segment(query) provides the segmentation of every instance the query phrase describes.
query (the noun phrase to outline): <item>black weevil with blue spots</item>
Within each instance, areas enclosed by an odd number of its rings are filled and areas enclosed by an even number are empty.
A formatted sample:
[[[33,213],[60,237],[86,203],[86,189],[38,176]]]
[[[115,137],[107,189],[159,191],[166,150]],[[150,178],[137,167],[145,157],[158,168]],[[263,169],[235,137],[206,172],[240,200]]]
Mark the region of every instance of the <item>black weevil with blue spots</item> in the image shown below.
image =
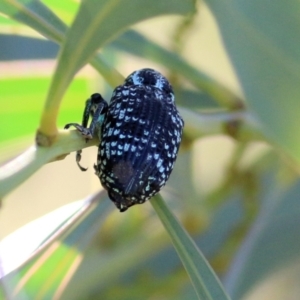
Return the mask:
[[[184,123],[175,105],[173,90],[167,79],[158,72],[152,69],[141,69],[128,76],[123,85],[118,86],[114,91],[109,106],[100,94],[93,94],[86,104],[83,116],[82,126],[76,123],[70,123],[65,126],[65,130],[74,125],[86,140],[91,139],[94,135],[98,135],[100,142],[98,152],[97,163],[93,167],[103,186],[108,192],[110,198],[121,212],[127,210],[130,206],[143,203],[159,192],[166,183],[174,166],[181,140],[182,132]],[[77,151],[76,160],[81,170],[87,170],[80,166],[81,151]],[[90,115],[92,119],[89,127],[87,127]]]

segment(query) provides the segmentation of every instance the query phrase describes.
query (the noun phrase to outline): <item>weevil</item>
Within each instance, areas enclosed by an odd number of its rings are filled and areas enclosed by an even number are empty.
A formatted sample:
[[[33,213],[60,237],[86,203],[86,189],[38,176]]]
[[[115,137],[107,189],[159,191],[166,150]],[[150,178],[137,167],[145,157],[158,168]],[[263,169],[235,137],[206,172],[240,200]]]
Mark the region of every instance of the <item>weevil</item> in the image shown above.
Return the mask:
[[[87,100],[83,115],[82,124],[72,123],[66,124],[65,129],[74,126],[87,141],[97,135],[100,141],[97,158],[97,162],[94,166],[95,172],[99,178],[102,185],[107,191],[110,198],[121,212],[136,204],[140,204],[157,194],[166,183],[172,171],[180,145],[184,123],[175,105],[175,99],[172,87],[166,78],[158,72],[152,69],[146,68],[134,72],[128,76],[123,84],[114,89],[109,106],[99,93],[94,94]],[[77,164],[82,171],[87,170],[80,165],[81,155],[81,149],[76,154]],[[91,116],[91,122],[88,128],[88,121]]]

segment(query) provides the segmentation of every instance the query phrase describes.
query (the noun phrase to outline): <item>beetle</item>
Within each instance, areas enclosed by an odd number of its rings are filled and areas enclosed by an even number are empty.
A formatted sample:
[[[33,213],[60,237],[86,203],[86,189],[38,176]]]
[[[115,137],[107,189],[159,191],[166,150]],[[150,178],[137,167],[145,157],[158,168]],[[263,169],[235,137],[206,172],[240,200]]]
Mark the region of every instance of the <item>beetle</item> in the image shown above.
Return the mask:
[[[94,166],[95,172],[99,178],[102,185],[108,192],[109,197],[120,211],[123,212],[133,205],[143,203],[159,192],[166,183],[172,171],[180,145],[184,123],[175,105],[175,99],[172,87],[166,78],[161,74],[153,69],[145,68],[134,72],[128,76],[123,84],[114,89],[109,106],[99,93],[93,94],[86,102],[81,125],[77,123],[70,123],[65,125],[65,129],[74,126],[87,141],[97,135],[100,141],[97,158],[97,162]],[[80,165],[81,149],[76,154],[77,164],[82,171],[87,170]],[[91,117],[91,122],[88,128],[89,117]]]

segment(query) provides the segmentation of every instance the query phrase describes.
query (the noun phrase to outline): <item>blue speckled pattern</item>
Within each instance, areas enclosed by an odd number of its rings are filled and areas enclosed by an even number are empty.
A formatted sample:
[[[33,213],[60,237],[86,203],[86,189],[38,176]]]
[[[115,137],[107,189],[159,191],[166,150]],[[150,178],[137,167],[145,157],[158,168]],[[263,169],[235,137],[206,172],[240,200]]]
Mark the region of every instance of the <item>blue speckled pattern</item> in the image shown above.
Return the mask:
[[[103,186],[108,192],[110,198],[121,212],[127,210],[130,206],[143,203],[160,191],[168,179],[175,163],[181,140],[184,123],[175,106],[173,90],[167,79],[158,72],[151,69],[143,69],[134,72],[127,77],[123,85],[117,87],[114,91],[109,106],[99,93],[92,95],[87,101],[83,116],[82,125],[75,123],[66,124],[65,129],[74,126],[87,141],[97,135],[100,140],[97,162],[93,167]],[[81,155],[82,150],[78,150],[76,157],[77,164],[82,171],[88,170],[80,165]],[[87,128],[89,117],[93,119]]]
[[[114,90],[102,128],[102,139],[99,147],[98,160],[95,168],[102,184],[108,191],[110,199],[115,203],[118,208],[122,211],[135,204],[144,202],[158,192],[168,179],[173,168],[179,148],[184,123],[175,106],[173,90],[166,78],[156,71],[149,69],[142,69],[131,74],[125,81],[124,85],[119,86]]]

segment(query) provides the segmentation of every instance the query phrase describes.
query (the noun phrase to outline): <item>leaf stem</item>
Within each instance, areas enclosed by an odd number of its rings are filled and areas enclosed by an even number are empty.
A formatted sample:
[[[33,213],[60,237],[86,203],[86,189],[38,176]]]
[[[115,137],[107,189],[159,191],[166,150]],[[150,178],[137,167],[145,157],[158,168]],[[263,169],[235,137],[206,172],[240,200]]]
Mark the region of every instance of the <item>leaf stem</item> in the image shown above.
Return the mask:
[[[180,224],[165,203],[160,195],[153,197],[150,201],[157,214],[169,235],[178,254],[193,284],[199,299],[211,300],[215,299],[222,300],[226,300],[230,299],[224,290],[218,278],[209,264],[190,236]]]

